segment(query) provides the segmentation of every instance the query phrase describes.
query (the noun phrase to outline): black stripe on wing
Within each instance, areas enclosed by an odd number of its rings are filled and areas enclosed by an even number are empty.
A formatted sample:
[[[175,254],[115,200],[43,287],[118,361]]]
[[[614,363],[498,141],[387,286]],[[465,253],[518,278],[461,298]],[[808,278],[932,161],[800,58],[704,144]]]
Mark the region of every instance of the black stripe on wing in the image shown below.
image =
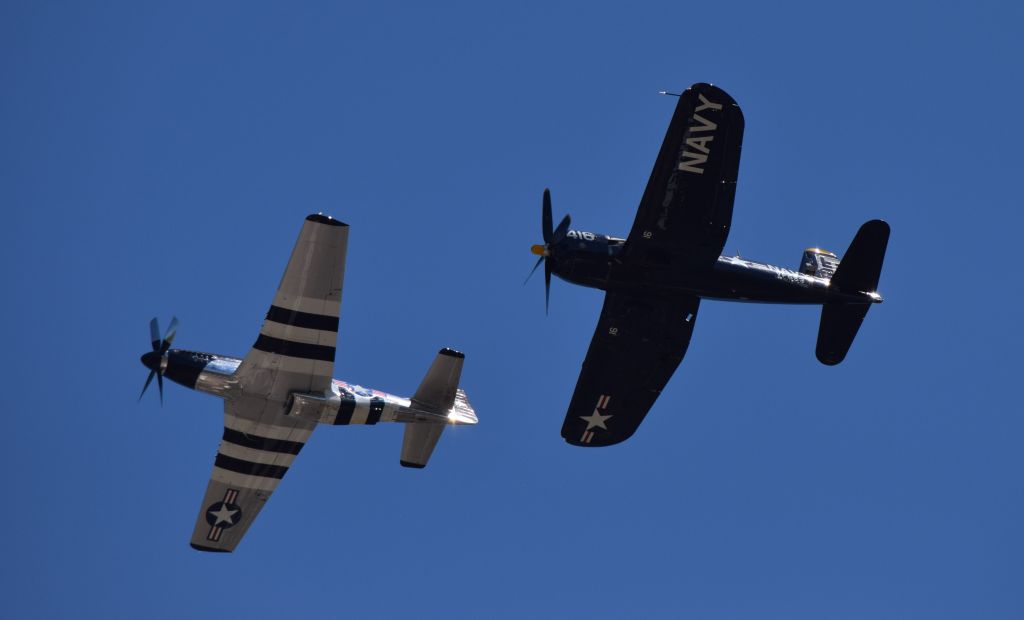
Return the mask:
[[[242,474],[256,476],[279,479],[283,478],[289,467],[259,463],[255,463],[218,453],[215,462],[215,466],[220,468]]]
[[[297,455],[300,451],[304,444],[300,442],[267,438],[244,433],[230,428],[224,428],[223,440],[233,444],[248,448],[277,453]]]
[[[260,334],[253,348],[264,352],[305,359],[333,362],[335,357],[335,347],[323,345],[295,342]]]
[[[339,317],[302,312],[272,305],[266,315],[266,319],[280,324],[297,327],[334,332],[338,332]]]

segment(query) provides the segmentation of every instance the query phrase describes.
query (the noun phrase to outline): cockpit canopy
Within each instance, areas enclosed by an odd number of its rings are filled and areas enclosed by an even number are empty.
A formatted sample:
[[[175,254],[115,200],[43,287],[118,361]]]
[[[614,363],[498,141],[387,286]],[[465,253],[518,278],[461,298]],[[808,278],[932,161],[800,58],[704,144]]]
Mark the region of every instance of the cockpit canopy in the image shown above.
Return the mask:
[[[809,275],[829,279],[833,276],[840,263],[840,259],[833,252],[819,248],[809,248],[804,251],[799,272]]]

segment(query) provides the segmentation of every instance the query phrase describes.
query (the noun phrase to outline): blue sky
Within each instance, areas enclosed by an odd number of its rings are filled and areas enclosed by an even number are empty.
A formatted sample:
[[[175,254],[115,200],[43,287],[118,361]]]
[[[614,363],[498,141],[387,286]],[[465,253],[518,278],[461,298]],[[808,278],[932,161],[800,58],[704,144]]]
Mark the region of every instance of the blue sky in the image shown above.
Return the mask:
[[[1017,3],[683,3],[301,3],[16,3],[0,4],[0,200],[5,214],[0,255],[6,284],[2,404],[7,416],[0,600],[9,617],[368,617],[1020,618],[1024,612],[1024,460],[1019,393],[1022,287],[1016,264],[1023,217],[1019,192],[1024,9]],[[845,363],[828,369],[813,358],[818,309],[705,302],[687,357],[636,437],[616,448],[585,450],[564,445],[558,432],[602,303],[600,292],[553,282],[551,313],[545,317],[541,277],[523,286],[539,241],[541,190],[551,186],[556,219],[569,212],[577,228],[625,236],[676,101],[656,94],[700,81],[720,84],[743,106],[747,124],[732,232],[725,251],[793,268],[811,244],[843,252],[862,221],[883,217],[894,229],[880,286],[887,302],[871,311]],[[426,471],[398,467],[401,427],[325,428],[317,432],[235,555],[194,553],[187,544],[220,436],[220,402],[171,385],[161,409],[154,393],[138,403],[150,317],[180,317],[177,346],[242,356],[256,335],[305,214],[327,212],[352,225],[336,368],[338,377],[401,395],[414,390],[438,348],[449,345],[467,353],[463,382],[482,423],[446,434]]]

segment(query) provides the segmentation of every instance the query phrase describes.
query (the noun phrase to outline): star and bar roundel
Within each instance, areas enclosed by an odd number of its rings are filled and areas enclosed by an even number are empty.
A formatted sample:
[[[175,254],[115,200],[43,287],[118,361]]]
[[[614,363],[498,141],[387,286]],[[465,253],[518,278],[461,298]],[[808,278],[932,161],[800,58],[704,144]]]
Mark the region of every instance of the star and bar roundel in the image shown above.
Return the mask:
[[[224,530],[236,525],[242,518],[242,509],[234,503],[237,499],[238,490],[228,488],[222,501],[216,502],[208,507],[205,512],[206,519],[211,527],[206,539],[213,542],[218,542]]]
[[[600,395],[591,416],[577,416],[588,424],[580,439],[581,443],[589,444],[594,437],[594,432],[590,429],[597,428],[608,430],[606,424],[607,420],[615,416],[608,414],[601,414],[608,406],[610,399],[610,395]]]

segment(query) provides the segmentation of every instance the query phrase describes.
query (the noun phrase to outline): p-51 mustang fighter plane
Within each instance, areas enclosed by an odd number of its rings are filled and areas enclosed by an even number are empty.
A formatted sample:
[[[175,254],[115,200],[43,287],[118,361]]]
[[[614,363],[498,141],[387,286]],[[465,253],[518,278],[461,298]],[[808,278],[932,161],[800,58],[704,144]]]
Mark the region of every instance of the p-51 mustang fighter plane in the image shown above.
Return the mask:
[[[552,273],[571,283],[606,290],[604,306],[560,433],[569,444],[594,447],[618,444],[633,435],[684,356],[692,334],[701,298],[737,301],[823,305],[815,355],[823,364],[832,365],[842,362],[871,304],[883,301],[876,289],[890,232],[887,223],[876,219],[862,225],[841,262],[833,253],[815,248],[806,250],[799,272],[734,257],[720,256],[730,228],[744,125],[741,109],[727,93],[709,84],[696,83],[681,95],[627,239],[571,230],[568,215],[552,230],[550,192],[545,189],[542,216],[543,243],[531,249],[545,265],[545,295],[547,304]]]
[[[459,383],[464,355],[448,348],[441,350],[412,398],[399,397],[332,379],[349,226],[320,214],[307,217],[256,342],[244,359],[170,348],[178,324],[175,318],[161,339],[156,318],[150,324],[152,350],[140,358],[150,371],[142,393],[156,376],[162,401],[164,376],[180,384],[224,399],[224,431],[190,544],[197,550],[228,552],[234,550],[317,425],[376,424],[380,422],[406,422],[400,465],[416,468],[425,467],[442,432],[448,424],[477,424],[477,417]]]

